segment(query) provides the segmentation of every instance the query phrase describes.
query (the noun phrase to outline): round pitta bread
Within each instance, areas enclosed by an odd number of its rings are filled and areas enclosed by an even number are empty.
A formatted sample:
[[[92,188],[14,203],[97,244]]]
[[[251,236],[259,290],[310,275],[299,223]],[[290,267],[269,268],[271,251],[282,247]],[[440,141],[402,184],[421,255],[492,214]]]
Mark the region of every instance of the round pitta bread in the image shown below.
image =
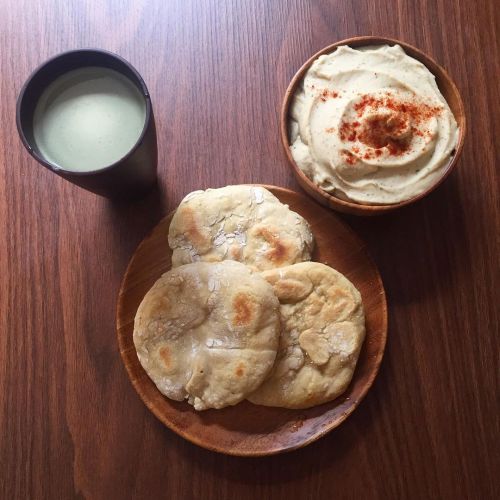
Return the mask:
[[[338,272],[323,264],[312,262],[307,262],[265,272],[261,275],[272,285],[279,300],[282,320],[282,329],[278,353],[273,370],[268,378],[248,399],[255,404],[299,409],[312,407],[334,399],[344,392],[351,380],[365,334],[364,313],[360,294],[350,281]]]
[[[279,304],[271,286],[258,274],[253,272],[245,265],[231,260],[218,263],[195,263],[179,267],[164,274],[147,293],[139,307],[135,319],[133,338],[140,363],[161,392],[169,398],[180,401],[186,399],[198,410],[223,407],[236,404],[259,386],[271,369],[277,352],[280,325]]]
[[[173,217],[168,234],[169,244],[173,251],[172,267],[198,261],[216,262],[228,259],[242,262],[257,270],[265,270],[310,260],[313,246],[313,237],[309,226],[303,217],[292,211],[267,190],[261,187],[245,185],[237,185],[216,189],[192,192],[183,199]]]

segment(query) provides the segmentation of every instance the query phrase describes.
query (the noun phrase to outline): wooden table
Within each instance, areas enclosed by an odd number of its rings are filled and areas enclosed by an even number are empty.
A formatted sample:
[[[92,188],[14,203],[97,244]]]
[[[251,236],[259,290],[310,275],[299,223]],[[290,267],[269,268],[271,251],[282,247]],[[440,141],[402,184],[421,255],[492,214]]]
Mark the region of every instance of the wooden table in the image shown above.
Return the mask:
[[[1,82],[0,185],[0,499],[154,499],[314,499],[347,498],[414,499],[500,498],[499,423],[499,249],[500,217],[497,168],[500,130],[499,7],[494,1],[423,0],[301,1],[66,1],[4,0],[0,5],[0,78]],[[364,33],[390,36],[412,43],[436,58],[453,76],[465,100],[469,131],[458,168],[439,190],[412,207],[378,218],[343,217],[366,241],[382,273],[388,295],[390,323],[389,340],[381,372],[364,402],[340,428],[308,447],[292,453],[261,459],[229,458],[195,447],[163,427],[148,411],[133,390],[120,359],[115,336],[115,303],[120,281],[131,253],[147,232],[191,190],[247,182],[268,183],[299,189],[285,160],[278,136],[278,112],[287,82],[306,58],[330,42]],[[15,127],[15,98],[32,68],[59,51],[89,46],[113,50],[132,62],[143,75],[151,91],[158,129],[160,188],[140,202],[116,204],[75,187],[36,164],[20,144]]]

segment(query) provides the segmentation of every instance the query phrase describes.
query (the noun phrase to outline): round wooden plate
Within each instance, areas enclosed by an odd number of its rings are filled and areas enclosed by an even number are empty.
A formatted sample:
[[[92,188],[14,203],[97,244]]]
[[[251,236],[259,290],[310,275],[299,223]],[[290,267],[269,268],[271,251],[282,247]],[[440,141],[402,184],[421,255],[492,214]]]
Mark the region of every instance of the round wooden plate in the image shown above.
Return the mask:
[[[239,456],[258,456],[274,454],[295,449],[311,443],[342,423],[356,407],[372,385],[382,359],[387,336],[387,311],[385,293],[380,276],[362,241],[332,213],[299,193],[273,186],[264,186],[306,219],[311,225],[316,241],[316,249],[312,259],[330,265],[348,277],[361,293],[366,313],[366,337],[351,384],[344,394],[332,402],[304,410],[292,410],[254,405],[246,401],[224,409],[198,412],[185,402],[172,401],[162,395],[144,371],[138,360],[133,342],[133,324],[136,311],[145,294],[157,279],[171,267],[171,252],[168,245],[167,236],[172,214],[165,217],[141,243],[132,258],[126,271],[119,294],[117,309],[117,334],[120,353],[135,390],[152,413],[170,429],[195,444],[214,451]]]

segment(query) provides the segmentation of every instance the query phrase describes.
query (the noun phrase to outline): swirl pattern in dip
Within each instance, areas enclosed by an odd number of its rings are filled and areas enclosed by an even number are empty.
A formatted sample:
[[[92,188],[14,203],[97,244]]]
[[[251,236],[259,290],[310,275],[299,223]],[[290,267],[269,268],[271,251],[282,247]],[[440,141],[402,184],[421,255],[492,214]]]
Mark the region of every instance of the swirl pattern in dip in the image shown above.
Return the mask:
[[[458,142],[458,128],[454,116],[436,84],[434,76],[423,64],[408,56],[399,45],[385,46],[354,49],[343,45],[330,54],[321,56],[311,65],[291,104],[289,129],[292,157],[305,175],[321,188],[340,198],[367,204],[391,204],[413,198],[435,184],[444,173]]]

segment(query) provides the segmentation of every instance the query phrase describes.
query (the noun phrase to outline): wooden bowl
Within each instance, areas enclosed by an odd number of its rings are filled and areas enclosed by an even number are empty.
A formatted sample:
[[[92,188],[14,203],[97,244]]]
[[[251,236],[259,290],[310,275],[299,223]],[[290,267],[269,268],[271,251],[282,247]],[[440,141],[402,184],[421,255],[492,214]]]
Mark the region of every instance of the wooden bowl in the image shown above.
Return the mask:
[[[448,73],[430,57],[418,49],[404,42],[390,38],[371,36],[361,36],[344,40],[331,44],[310,57],[298,71],[291,81],[286,91],[281,111],[280,122],[280,133],[285,152],[295,175],[302,188],[311,196],[324,205],[340,212],[357,215],[376,215],[392,211],[415,202],[428,194],[444,181],[455,166],[462,151],[466,129],[466,121],[463,103],[459,92]],[[319,56],[333,52],[339,46],[346,45],[357,47],[384,44],[392,45],[399,44],[408,55],[423,63],[436,78],[436,82],[452,111],[459,127],[459,136],[455,153],[443,174],[435,183],[424,192],[410,199],[398,203],[383,205],[371,205],[343,200],[326,192],[311,181],[300,169],[295,162],[291,154],[288,132],[288,113],[290,104],[297,88],[301,83],[307,70]]]
[[[171,251],[168,245],[167,236],[172,214],[165,217],[141,243],[132,257],[122,282],[117,305],[117,334],[120,353],[133,386],[145,404],[157,418],[173,431],[192,442],[207,449],[232,455],[245,456],[269,455],[299,448],[319,438],[343,422],[358,405],[372,384],[379,368],[385,347],[387,331],[387,313],[385,293],[379,273],[361,240],[332,213],[301,194],[281,188],[264,186],[310,222],[316,240],[315,260],[331,265],[349,278],[361,293],[366,313],[366,336],[352,382],[346,392],[334,401],[305,410],[292,410],[259,406],[244,401],[235,406],[219,410],[196,411],[186,402],[172,401],[162,395],[140,365],[133,342],[133,324],[136,311],[145,294],[157,279],[171,267]]]

